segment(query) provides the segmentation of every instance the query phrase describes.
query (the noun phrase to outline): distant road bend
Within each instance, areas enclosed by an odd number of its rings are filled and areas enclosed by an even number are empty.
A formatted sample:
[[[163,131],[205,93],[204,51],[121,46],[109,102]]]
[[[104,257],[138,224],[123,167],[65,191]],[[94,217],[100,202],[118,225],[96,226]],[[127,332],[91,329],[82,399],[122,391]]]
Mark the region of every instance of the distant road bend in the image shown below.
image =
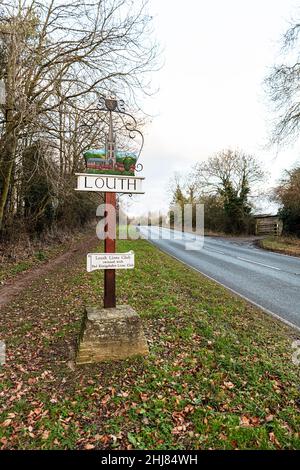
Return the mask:
[[[191,267],[204,274],[240,295],[261,308],[276,316],[287,323],[300,329],[300,258],[269,252],[256,247],[252,244],[240,241],[221,238],[205,237],[203,249],[199,251],[190,251],[185,249],[186,242],[195,240],[195,235],[188,233],[182,234],[183,238],[179,239],[174,238],[175,234],[179,236],[180,232],[158,227],[138,226],[142,236],[149,239],[157,247]],[[167,235],[170,239],[164,239]]]

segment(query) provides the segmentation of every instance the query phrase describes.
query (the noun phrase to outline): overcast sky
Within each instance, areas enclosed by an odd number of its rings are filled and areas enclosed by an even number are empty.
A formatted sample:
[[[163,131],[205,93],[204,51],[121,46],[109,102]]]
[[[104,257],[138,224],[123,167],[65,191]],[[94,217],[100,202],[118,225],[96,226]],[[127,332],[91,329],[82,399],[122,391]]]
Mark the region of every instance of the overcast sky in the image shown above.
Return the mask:
[[[270,106],[264,92],[263,81],[270,68],[278,59],[280,51],[280,40],[292,19],[298,17],[300,0],[150,0],[150,12],[154,19],[155,36],[161,45],[164,64],[161,70],[153,74],[153,86],[160,89],[152,98],[145,99],[144,108],[154,116],[145,133],[145,146],[140,160],[144,166],[145,186],[146,195],[138,196],[130,211],[141,212],[168,207],[167,185],[170,178],[174,172],[185,173],[195,163],[204,159],[211,154],[226,147],[239,148],[260,158],[271,173],[270,184],[278,179],[282,171],[297,161],[299,153],[299,145],[279,151],[275,148],[267,148],[271,117]]]

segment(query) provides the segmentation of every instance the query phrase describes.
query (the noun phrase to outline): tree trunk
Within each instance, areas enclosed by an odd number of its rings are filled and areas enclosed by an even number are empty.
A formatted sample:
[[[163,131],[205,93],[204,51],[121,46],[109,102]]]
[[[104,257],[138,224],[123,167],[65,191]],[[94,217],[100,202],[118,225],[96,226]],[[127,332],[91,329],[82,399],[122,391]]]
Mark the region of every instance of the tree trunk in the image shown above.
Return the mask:
[[[15,158],[16,144],[16,137],[12,132],[8,137],[4,145],[2,156],[2,160],[0,172],[0,176],[2,181],[2,188],[0,196],[0,233],[3,229],[3,225],[5,214],[5,210],[9,191],[9,187],[11,182],[12,172]]]

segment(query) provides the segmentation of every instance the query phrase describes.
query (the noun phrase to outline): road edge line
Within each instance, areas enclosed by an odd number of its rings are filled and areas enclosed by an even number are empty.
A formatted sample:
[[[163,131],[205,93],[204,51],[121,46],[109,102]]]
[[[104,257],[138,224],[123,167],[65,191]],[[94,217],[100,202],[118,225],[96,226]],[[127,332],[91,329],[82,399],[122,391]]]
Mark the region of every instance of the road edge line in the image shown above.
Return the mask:
[[[242,298],[249,303],[256,307],[260,309],[267,314],[273,317],[291,328],[300,332],[300,327],[289,321],[284,319],[277,314],[267,309],[254,301],[253,301],[244,295],[239,293],[233,289],[225,285],[219,281],[206,274],[194,267],[189,265],[175,256],[163,250],[148,239],[144,239],[153,245],[157,249],[165,254],[166,254],[175,259],[189,268],[204,276],[208,279],[220,285],[231,292],[237,296]]]

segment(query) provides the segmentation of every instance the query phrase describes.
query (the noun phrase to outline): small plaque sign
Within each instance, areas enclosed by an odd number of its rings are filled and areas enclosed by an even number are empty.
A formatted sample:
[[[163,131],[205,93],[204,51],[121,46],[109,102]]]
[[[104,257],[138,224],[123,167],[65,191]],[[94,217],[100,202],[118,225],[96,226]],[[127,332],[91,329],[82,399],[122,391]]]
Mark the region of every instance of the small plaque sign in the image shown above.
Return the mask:
[[[126,253],[89,253],[87,256],[87,271],[89,272],[100,269],[134,269],[134,252],[130,251]]]

